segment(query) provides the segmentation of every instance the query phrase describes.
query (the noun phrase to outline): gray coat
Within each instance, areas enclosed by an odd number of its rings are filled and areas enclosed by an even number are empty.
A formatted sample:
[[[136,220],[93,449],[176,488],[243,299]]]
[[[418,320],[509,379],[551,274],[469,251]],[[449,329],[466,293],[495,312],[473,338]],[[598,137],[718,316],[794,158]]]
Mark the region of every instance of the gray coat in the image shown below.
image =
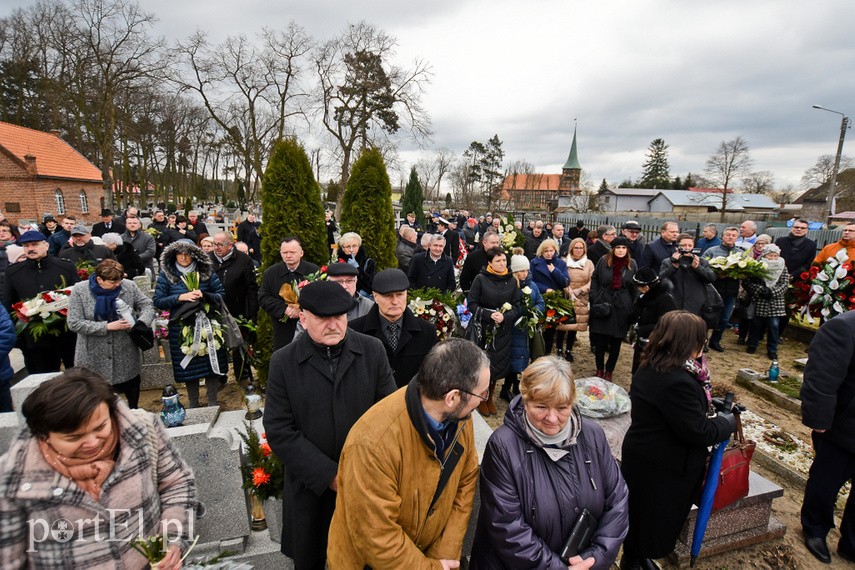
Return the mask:
[[[139,255],[143,265],[154,273],[154,268],[153,261],[156,254],[156,243],[154,237],[141,229],[136,232],[136,235],[132,236],[129,231],[125,231],[121,236],[124,242],[130,244]]]
[[[88,280],[76,284],[73,288],[69,301],[68,316],[67,320],[69,329],[77,334],[75,366],[84,366],[102,375],[111,384],[118,384],[129,380],[139,375],[141,370],[141,353],[131,339],[127,331],[107,331],[107,321],[94,321],[95,303],[95,296],[90,292]],[[150,325],[154,317],[154,307],[151,299],[139,289],[133,281],[123,279],[119,298],[133,308],[136,318]]]

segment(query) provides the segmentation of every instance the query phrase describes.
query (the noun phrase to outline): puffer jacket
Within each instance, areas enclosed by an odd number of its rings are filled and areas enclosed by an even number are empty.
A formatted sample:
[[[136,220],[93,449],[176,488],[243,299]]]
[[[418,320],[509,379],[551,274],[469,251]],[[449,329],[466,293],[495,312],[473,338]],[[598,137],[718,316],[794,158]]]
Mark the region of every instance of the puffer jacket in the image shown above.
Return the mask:
[[[570,279],[570,289],[575,290],[574,309],[576,318],[576,322],[572,324],[560,325],[558,330],[567,331],[585,331],[588,329],[589,315],[589,296],[591,285],[591,280],[594,269],[594,263],[588,258],[583,267],[579,268],[568,266],[568,272]]]
[[[605,570],[613,564],[628,529],[628,491],[616,461],[612,455],[602,428],[594,422],[581,417],[581,428],[576,444],[569,448],[569,453],[555,462],[527,434],[523,400],[518,395],[511,403],[504,417],[504,424],[495,431],[488,441],[481,466],[480,479],[481,502],[470,564],[471,569],[529,568],[566,570],[567,565],[559,559],[559,554],[579,514],[586,507],[599,523],[589,547],[579,553],[582,558],[595,557],[594,569]]]
[[[219,307],[220,301],[224,294],[224,289],[218,277],[213,271],[210,257],[200,248],[186,241],[179,241],[168,246],[163,252],[160,262],[161,270],[157,280],[154,296],[154,306],[162,310],[177,311],[182,304],[177,297],[188,291],[181,279],[181,275],[177,268],[176,257],[179,251],[188,252],[196,263],[196,269],[200,278],[200,289],[204,295],[204,300],[214,308]],[[195,356],[185,369],[180,364],[185,355],[181,352],[182,338],[181,330],[186,324],[192,324],[193,320],[191,316],[188,323],[183,320],[170,321],[168,336],[174,378],[178,383],[207,377],[214,373],[208,356]],[[228,367],[227,349],[224,342],[216,354],[221,374],[226,374]]]

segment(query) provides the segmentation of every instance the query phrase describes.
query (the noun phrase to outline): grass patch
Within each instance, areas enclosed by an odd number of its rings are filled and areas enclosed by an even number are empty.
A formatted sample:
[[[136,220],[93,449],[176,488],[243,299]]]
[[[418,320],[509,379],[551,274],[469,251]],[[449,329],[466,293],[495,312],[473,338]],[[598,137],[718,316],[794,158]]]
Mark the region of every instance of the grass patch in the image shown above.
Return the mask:
[[[800,399],[800,392],[802,384],[802,380],[799,376],[787,375],[780,375],[778,383],[773,383],[769,382],[768,377],[764,377],[763,381],[774,388],[788,396],[796,399]]]

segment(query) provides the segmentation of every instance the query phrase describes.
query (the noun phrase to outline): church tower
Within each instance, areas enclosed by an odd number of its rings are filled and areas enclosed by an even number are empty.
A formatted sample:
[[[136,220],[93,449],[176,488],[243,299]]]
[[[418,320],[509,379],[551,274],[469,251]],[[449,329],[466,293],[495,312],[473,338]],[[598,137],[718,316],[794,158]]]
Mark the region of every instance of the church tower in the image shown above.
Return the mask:
[[[569,156],[562,168],[562,173],[559,188],[559,195],[567,195],[578,194],[580,190],[581,167],[578,159],[577,150],[576,129],[574,125],[574,133]]]

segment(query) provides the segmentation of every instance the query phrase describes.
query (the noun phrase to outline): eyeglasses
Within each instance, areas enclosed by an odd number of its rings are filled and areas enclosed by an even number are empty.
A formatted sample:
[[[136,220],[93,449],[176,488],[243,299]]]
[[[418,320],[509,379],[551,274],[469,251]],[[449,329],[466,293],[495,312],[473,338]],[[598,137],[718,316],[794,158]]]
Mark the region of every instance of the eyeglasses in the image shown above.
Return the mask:
[[[356,278],[349,278],[345,279],[331,279],[331,282],[332,281],[343,284],[354,284],[358,281],[357,280]]]
[[[212,242],[213,246],[216,247],[224,247],[230,244],[227,243],[217,242]]]
[[[478,394],[465,390],[457,388],[461,392],[477,398],[484,402],[488,401],[489,397],[488,396],[488,390],[485,389],[483,393],[482,394]]]
[[[793,229],[796,230],[807,230],[808,228],[808,226],[793,226]]]

